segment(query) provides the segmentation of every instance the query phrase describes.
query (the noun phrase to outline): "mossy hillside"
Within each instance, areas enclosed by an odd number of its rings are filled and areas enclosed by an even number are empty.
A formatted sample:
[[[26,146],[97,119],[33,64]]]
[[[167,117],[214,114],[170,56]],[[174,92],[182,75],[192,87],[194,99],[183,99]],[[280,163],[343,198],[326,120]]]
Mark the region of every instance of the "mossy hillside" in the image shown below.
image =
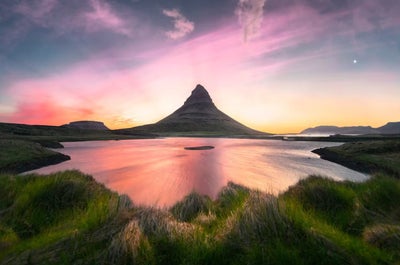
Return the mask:
[[[61,162],[70,159],[68,156],[59,153],[45,148],[38,143],[31,142],[22,140],[12,140],[0,139],[0,172],[20,173],[21,172],[34,169],[42,166]]]
[[[157,137],[156,135],[141,133],[133,133],[130,135],[120,135],[117,131],[105,130],[93,130],[63,127],[57,126],[35,125],[18,124],[8,123],[0,123],[0,139],[22,140],[40,143],[42,145],[46,147],[55,148],[60,147],[56,142],[84,141],[99,140],[109,140],[132,139],[144,139]]]
[[[339,146],[319,149],[312,151],[318,154],[323,158],[349,167],[353,169],[371,173],[383,172],[398,178],[400,178],[400,140],[383,140],[381,141],[371,141],[348,143]]]
[[[5,175],[0,175],[0,191],[2,195],[0,206],[0,246],[2,250],[1,258],[7,254],[18,253],[28,250],[40,249],[63,239],[73,236],[77,236],[97,229],[117,213],[119,198],[117,194],[111,192],[102,185],[95,182],[93,178],[76,171],[67,171],[46,176],[32,175],[23,176]]]
[[[295,205],[305,211],[308,215],[328,223],[346,233],[353,236],[360,237],[371,227],[378,225],[391,225],[398,226],[400,223],[400,206],[398,202],[400,199],[400,183],[397,179],[381,174],[373,177],[364,183],[338,182],[323,177],[313,176],[301,181],[284,193],[281,197],[288,205]]]

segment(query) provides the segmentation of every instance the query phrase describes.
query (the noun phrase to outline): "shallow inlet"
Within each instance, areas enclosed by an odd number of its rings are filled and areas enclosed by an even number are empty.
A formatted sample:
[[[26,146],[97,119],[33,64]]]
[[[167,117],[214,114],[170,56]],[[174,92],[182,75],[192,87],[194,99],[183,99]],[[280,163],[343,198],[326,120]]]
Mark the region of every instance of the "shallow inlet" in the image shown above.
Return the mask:
[[[221,188],[230,181],[250,187],[276,194],[285,190],[300,179],[312,174],[324,175],[340,180],[364,181],[368,176],[327,161],[321,159],[310,151],[317,148],[337,145],[341,143],[315,142],[305,142],[269,140],[232,139],[212,138],[166,138],[162,139],[112,141],[73,142],[63,143],[65,148],[58,151],[71,156],[72,160],[59,164],[39,169],[33,172],[45,174],[66,169],[78,169],[85,173],[93,175],[95,179],[110,188],[122,194],[127,194],[135,204],[163,207],[172,205],[193,190],[215,198]],[[213,150],[184,150],[188,146],[215,146]]]

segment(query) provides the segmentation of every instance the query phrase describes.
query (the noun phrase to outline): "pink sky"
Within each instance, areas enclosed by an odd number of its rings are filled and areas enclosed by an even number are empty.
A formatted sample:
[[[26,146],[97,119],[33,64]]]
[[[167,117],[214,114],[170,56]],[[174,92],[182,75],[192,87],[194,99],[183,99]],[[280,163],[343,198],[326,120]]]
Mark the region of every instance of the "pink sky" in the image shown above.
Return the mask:
[[[355,37],[357,33],[374,31],[381,28],[390,29],[400,25],[400,21],[389,16],[385,18],[379,13],[373,15],[381,17],[380,25],[373,25],[368,18],[374,5],[374,1],[367,1],[365,5],[324,15],[305,5],[297,5],[267,14],[257,11],[258,21],[249,32],[258,31],[252,36],[245,36],[235,16],[213,28],[196,32],[197,24],[180,13],[179,9],[163,9],[166,19],[173,19],[172,28],[143,44],[127,43],[92,52],[90,56],[66,66],[62,70],[41,75],[12,79],[0,92],[7,103],[0,104],[0,120],[8,122],[60,125],[75,120],[100,120],[111,128],[123,128],[156,122],[180,107],[198,82],[206,87],[217,106],[227,114],[247,125],[259,130],[275,133],[299,132],[307,127],[325,124],[344,125],[365,125],[380,126],[389,121],[399,121],[400,109],[400,78],[393,67],[386,65],[380,54],[375,55],[369,51],[381,48],[382,41],[372,38],[367,42]],[[104,1],[90,0],[92,9],[75,15],[77,20],[62,24],[64,28],[83,26],[87,34],[103,30],[110,31],[129,39],[145,33],[138,33],[128,26],[136,23],[134,18],[125,19],[113,6]],[[52,11],[57,1],[42,1],[42,12],[28,13],[31,7],[21,5],[17,11],[30,16],[41,24],[46,14]],[[353,15],[354,23],[351,28],[339,22],[349,15]],[[359,63],[352,62],[360,57]],[[155,25],[147,25],[150,30]]]

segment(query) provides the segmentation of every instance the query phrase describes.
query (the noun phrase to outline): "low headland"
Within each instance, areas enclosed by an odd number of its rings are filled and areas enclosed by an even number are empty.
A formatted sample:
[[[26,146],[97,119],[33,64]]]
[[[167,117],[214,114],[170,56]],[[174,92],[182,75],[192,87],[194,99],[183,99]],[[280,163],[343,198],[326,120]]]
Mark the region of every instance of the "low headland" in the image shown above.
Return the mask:
[[[352,161],[367,168],[373,165],[371,178],[363,183],[339,182],[319,176],[309,176],[279,195],[274,196],[231,183],[221,190],[216,200],[194,193],[190,194],[169,209],[160,209],[136,206],[125,196],[112,192],[89,176],[77,171],[67,171],[44,176],[32,174],[22,176],[9,173],[0,173],[0,264],[397,264],[400,258],[400,204],[400,182],[399,178],[400,152],[400,141],[376,141],[370,142],[350,143],[317,151],[321,154],[334,152],[337,158],[335,162]],[[17,166],[25,152],[43,148],[37,144],[18,141],[10,144],[8,149],[0,148],[0,164],[13,159]],[[21,145],[27,145],[28,149],[21,149]]]
[[[343,165],[351,169],[371,174],[382,172],[393,176],[400,179],[400,140],[394,140],[386,139],[386,141],[376,141],[376,140],[365,142],[355,142],[347,143],[341,146],[336,147],[324,148],[313,150],[313,152],[319,155],[323,159]]]
[[[47,148],[56,149],[64,148],[61,142],[89,141],[112,140],[145,139],[159,137],[153,134],[138,133],[129,135],[121,135],[109,130],[99,130],[85,129],[63,126],[31,125],[7,123],[0,123],[0,173],[19,173],[63,162],[71,158],[54,150],[50,150]]]
[[[0,154],[0,172],[19,173],[27,171],[32,170],[45,166],[60,163],[71,159],[69,156],[50,150],[46,148],[38,142],[26,141],[27,140],[0,139],[0,145],[1,149]],[[51,146],[55,148],[56,144],[52,142]],[[56,148],[60,148],[58,144]]]

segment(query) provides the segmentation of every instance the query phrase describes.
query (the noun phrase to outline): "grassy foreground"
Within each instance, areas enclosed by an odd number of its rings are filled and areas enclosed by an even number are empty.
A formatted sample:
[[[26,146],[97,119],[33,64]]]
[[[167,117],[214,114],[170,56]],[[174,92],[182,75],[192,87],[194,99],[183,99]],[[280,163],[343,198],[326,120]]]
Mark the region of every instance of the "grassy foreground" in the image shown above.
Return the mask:
[[[27,175],[21,176],[1,175],[0,180],[0,264],[7,264],[396,264],[400,259],[400,228],[399,224],[400,210],[400,185],[398,180],[384,176],[378,176],[364,183],[358,184],[347,182],[340,183],[316,176],[303,180],[283,194],[276,197],[231,183],[222,190],[215,201],[195,193],[190,194],[170,209],[157,209],[131,206],[128,199],[111,192],[88,176],[76,171],[69,171],[48,176]]]
[[[399,163],[398,156],[393,155],[395,162],[388,165],[377,163],[375,176],[363,183],[338,182],[318,176],[310,176],[277,197],[231,183],[222,190],[215,201],[195,193],[189,195],[169,209],[160,209],[133,206],[127,197],[111,192],[92,178],[77,171],[67,171],[45,176],[32,175],[20,176],[0,173],[0,264],[400,264],[400,181],[387,173],[387,168],[395,169]],[[382,143],[355,144],[360,153],[376,154],[376,159],[385,159],[391,147]],[[344,145],[335,149],[343,155],[353,153],[354,149]],[[354,154],[348,159],[356,159]]]

